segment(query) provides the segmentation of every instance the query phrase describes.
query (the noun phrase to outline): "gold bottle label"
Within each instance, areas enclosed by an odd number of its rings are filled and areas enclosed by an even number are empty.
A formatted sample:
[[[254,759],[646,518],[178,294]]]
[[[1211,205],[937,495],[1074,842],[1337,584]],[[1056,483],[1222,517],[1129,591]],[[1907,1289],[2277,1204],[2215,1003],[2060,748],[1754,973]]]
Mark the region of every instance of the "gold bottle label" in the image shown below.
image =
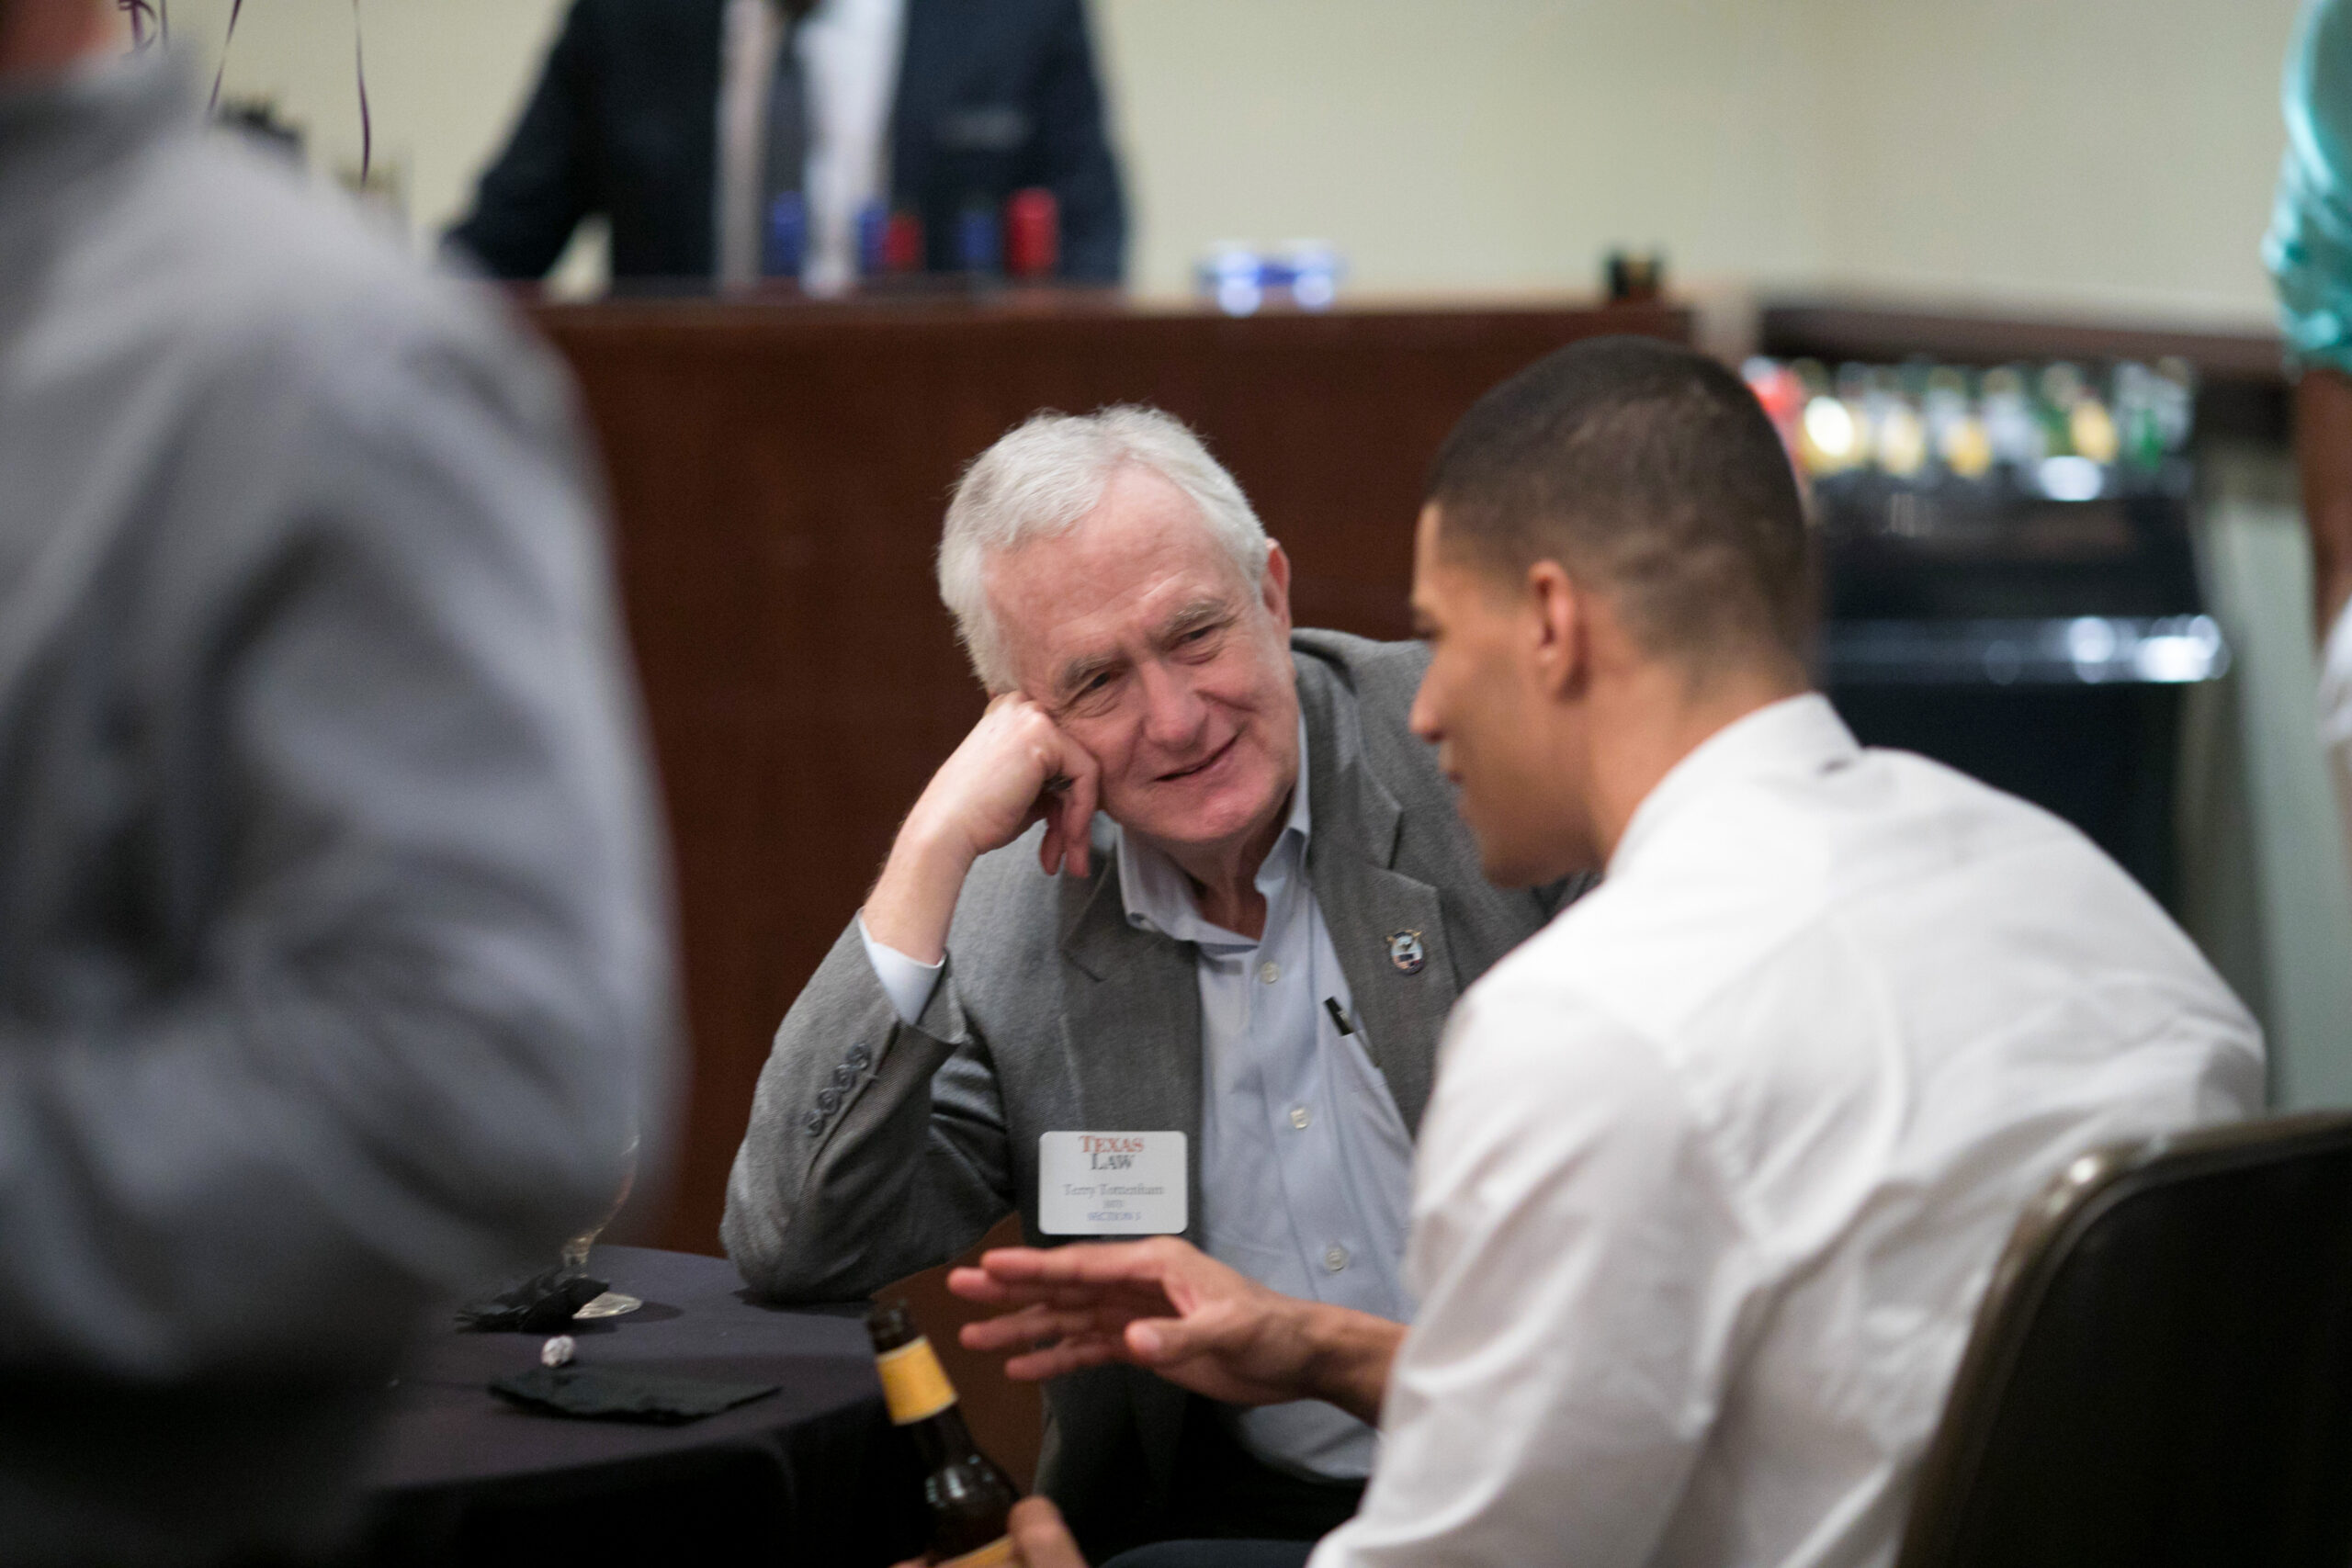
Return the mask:
[[[927,1337],[919,1337],[908,1344],[879,1354],[876,1359],[891,1421],[900,1426],[921,1421],[956,1404],[956,1394]]]
[[[1015,1562],[1015,1550],[1011,1537],[1007,1534],[986,1545],[937,1564],[935,1568],[995,1568]]]

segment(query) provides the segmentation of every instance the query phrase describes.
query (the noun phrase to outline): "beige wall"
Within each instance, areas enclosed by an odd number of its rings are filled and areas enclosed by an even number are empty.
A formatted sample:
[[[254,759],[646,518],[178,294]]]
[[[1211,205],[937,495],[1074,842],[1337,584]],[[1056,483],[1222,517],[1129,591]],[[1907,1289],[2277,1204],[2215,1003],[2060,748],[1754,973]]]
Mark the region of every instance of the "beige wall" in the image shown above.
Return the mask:
[[[411,220],[420,233],[440,226],[463,206],[474,176],[508,129],[568,0],[360,0],[377,159],[402,173]],[[314,164],[324,170],[357,166],[360,148],[353,6],[348,0],[245,0],[222,85],[225,96],[269,96],[309,134]],[[232,7],[231,0],[169,0],[175,44],[191,48],[209,83]]]
[[[1664,245],[1683,276],[1977,295],[2233,319],[2260,316],[2267,299],[2255,253],[2280,141],[2275,98],[2279,59],[2296,0],[1093,0],[1136,211],[1136,281],[1156,290],[1183,288],[1193,256],[1215,239],[1328,238],[1351,260],[1354,285],[1369,290],[1585,287],[1609,244]],[[512,120],[563,0],[362,0],[379,157],[401,168],[419,231],[447,221]],[[338,0],[251,0],[227,73],[231,92],[275,94],[309,129],[322,164],[356,164],[351,8]],[[230,0],[176,0],[175,28],[210,62]]]
[[[2280,67],[2297,0],[1830,0],[1823,6],[1824,132],[1835,148],[1815,264],[1823,276],[1888,287],[2078,299],[2180,314],[2267,314],[2268,293],[2256,252],[2284,141],[2278,105]]]
[[[1769,143],[1809,144],[1805,7],[1779,0],[1706,4],[1699,0],[1455,0],[1441,5],[1362,0],[1107,0],[1098,9],[1138,207],[1139,281],[1177,286],[1202,243],[1222,237],[1329,239],[1351,260],[1357,282],[1372,289],[1584,285],[1607,243],[1662,244],[1692,270],[1785,273],[1805,268],[1818,217],[1811,157],[1767,155]]]

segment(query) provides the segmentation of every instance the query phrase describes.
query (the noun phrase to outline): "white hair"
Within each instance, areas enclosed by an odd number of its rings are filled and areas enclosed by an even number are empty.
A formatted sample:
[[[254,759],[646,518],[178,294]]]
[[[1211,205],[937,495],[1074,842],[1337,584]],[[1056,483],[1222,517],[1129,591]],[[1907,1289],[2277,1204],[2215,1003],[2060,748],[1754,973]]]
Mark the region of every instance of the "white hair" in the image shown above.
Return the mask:
[[[1237,482],[1182,422],[1157,409],[1121,404],[1080,417],[1043,412],[999,439],[967,467],[950,502],[936,561],[939,588],[978,677],[991,694],[1012,690],[1017,682],[985,585],[989,558],[1031,540],[1066,533],[1096,509],[1113,476],[1125,466],[1146,469],[1164,479],[1193,502],[1211,536],[1227,551],[1254,591],[1262,581],[1270,543],[1264,530]]]

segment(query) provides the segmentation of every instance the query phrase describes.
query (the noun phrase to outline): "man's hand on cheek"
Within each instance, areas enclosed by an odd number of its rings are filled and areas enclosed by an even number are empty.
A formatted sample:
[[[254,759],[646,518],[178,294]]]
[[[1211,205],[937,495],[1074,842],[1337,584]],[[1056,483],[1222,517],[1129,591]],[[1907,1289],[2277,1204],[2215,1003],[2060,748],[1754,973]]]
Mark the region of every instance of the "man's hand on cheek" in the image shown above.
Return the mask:
[[[1017,692],[994,697],[978,723],[934,776],[909,818],[907,829],[954,843],[969,861],[1008,843],[1041,818],[1047,826],[1040,861],[1049,875],[1064,869],[1081,875],[1088,870],[1089,826],[1099,797],[1100,769],[1093,756],[1060,728],[1044,706]]]
[[[1016,693],[993,699],[979,721],[935,773],[899,829],[888,861],[861,914],[872,939],[922,964],[938,963],[965,879],[978,857],[1008,844],[1041,818],[1046,825],[1039,858],[1048,876],[1064,870],[1081,876],[1089,871],[1090,826],[1100,793],[1100,770],[1093,756],[1069,736],[1042,706]]]
[[[1080,877],[1088,874],[1091,857],[1091,821],[1102,804],[1101,762],[1081,744],[1057,725],[1054,726],[1061,770],[1046,777],[1036,799],[1035,818],[1044,820],[1046,829],[1038,852],[1041,867],[1049,876],[1064,871]]]

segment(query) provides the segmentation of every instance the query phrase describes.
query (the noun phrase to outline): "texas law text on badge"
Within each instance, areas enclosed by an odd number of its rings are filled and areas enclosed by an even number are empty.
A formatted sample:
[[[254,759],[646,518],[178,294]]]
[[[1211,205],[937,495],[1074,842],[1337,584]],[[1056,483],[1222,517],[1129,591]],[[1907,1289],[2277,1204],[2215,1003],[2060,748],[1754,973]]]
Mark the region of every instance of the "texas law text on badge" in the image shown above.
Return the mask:
[[[1048,1132],[1039,1134],[1039,1226],[1042,1233],[1053,1235],[1143,1235],[1182,1233],[1188,1222],[1188,1139],[1182,1131],[1108,1131],[1104,1132]]]

